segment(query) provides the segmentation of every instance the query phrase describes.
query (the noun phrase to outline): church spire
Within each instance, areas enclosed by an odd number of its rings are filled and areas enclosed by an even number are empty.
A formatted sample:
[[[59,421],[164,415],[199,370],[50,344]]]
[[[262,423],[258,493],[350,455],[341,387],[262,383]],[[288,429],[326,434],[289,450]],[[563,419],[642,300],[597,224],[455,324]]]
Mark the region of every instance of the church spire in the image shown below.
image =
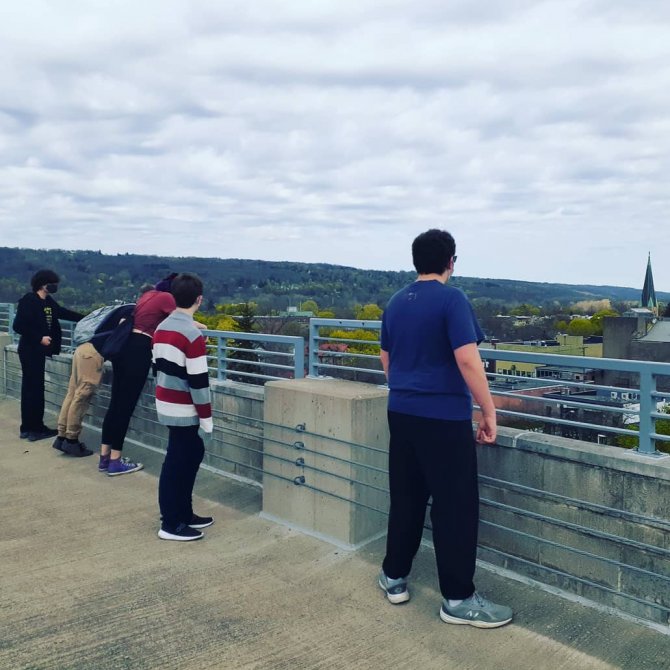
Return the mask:
[[[650,309],[658,317],[658,304],[655,292],[653,278],[650,256],[650,251],[649,253],[648,260],[644,283],[641,298],[641,306]]]

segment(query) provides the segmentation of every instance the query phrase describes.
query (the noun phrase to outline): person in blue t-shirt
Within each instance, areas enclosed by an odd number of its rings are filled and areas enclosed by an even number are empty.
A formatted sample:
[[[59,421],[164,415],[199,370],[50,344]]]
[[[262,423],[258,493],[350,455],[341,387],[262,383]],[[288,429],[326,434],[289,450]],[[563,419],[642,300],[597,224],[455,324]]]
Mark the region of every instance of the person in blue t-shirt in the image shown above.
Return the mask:
[[[427,502],[432,496],[431,517],[440,591],[443,597],[440,616],[445,622],[485,628],[499,627],[512,621],[512,609],[491,602],[476,592],[473,580],[476,560],[479,507],[476,448],[472,425],[472,396],[480,407],[481,415],[476,440],[485,443],[495,443],[497,430],[495,409],[477,346],[484,338],[469,301],[461,290],[447,285],[456,261],[454,238],[446,231],[431,229],[417,236],[411,248],[418,279],[391,297],[382,318],[381,359],[389,384],[388,419],[390,433],[389,458],[390,506],[386,552],[378,582],[392,604],[409,601],[407,583],[413,560],[421,541]]]

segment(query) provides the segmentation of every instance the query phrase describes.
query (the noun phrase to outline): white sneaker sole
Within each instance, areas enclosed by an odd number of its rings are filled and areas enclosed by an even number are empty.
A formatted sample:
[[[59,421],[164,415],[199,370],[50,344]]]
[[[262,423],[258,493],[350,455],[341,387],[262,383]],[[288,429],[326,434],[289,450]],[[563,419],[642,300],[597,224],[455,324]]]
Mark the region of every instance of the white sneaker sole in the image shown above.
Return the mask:
[[[469,625],[474,627],[487,629],[500,627],[511,622],[512,618],[496,622],[489,622],[476,620],[464,619],[452,616],[447,613],[441,608],[439,614],[442,621],[453,624],[460,625]]]
[[[400,594],[392,594],[388,592],[380,578],[378,581],[379,586],[386,594],[387,599],[393,604],[400,604],[406,602],[410,600],[410,595],[408,591],[406,591]]]
[[[119,476],[123,475],[128,474],[142,470],[145,466],[142,464],[138,464],[138,466],[132,469],[125,470],[120,472],[114,472],[106,471],[107,475],[112,477],[115,476]]]
[[[197,536],[191,537],[186,537],[173,534],[168,532],[161,529],[158,532],[158,537],[163,540],[180,541],[193,541],[202,539],[205,535],[201,533]]]
[[[213,519],[211,522],[199,524],[188,524],[189,527],[193,529],[203,529],[211,526],[215,523]]]

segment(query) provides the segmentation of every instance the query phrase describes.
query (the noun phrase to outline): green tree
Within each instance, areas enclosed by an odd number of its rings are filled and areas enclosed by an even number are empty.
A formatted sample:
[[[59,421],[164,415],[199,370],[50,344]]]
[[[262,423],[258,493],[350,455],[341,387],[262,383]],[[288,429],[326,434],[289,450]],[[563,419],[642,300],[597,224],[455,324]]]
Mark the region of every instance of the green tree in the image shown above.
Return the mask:
[[[639,445],[639,440],[637,437],[625,435],[619,435],[614,439],[617,446],[629,449],[637,449]],[[670,436],[670,419],[657,419],[655,423],[655,432],[660,435],[665,435]],[[670,443],[666,442],[656,441],[656,450],[666,453],[670,453]],[[665,404],[659,411],[670,416],[670,404]],[[639,424],[626,425],[626,428],[639,432]]]
[[[378,333],[372,331],[361,329],[347,331],[345,330],[334,330],[330,332],[329,337],[333,339],[354,340],[358,340],[354,343],[348,342],[348,350],[352,353],[358,353],[372,355],[379,355],[381,346],[377,343],[373,344],[365,342],[378,341]]]
[[[319,310],[317,303],[313,300],[307,300],[301,303],[301,311],[309,311],[313,313],[313,314],[317,314]]]
[[[509,314],[516,316],[539,316],[541,312],[540,308],[526,303],[523,303],[510,309]]]
[[[378,305],[374,304],[367,304],[363,306],[357,306],[355,313],[355,318],[359,320],[371,321],[375,321],[380,320],[383,313],[383,311]]]
[[[568,326],[567,331],[568,335],[580,335],[586,337],[593,335],[595,330],[593,325],[589,319],[581,318],[576,318],[571,321]]]
[[[228,378],[233,381],[254,384],[263,384],[262,380],[247,375],[259,372],[259,355],[253,350],[257,347],[252,341],[240,339],[232,341],[232,346],[236,349],[229,355],[231,360],[228,364]],[[238,332],[251,333],[257,332],[255,316],[255,304],[247,302],[238,304],[238,312],[236,316],[237,328]],[[235,374],[235,372],[248,373],[246,374]]]

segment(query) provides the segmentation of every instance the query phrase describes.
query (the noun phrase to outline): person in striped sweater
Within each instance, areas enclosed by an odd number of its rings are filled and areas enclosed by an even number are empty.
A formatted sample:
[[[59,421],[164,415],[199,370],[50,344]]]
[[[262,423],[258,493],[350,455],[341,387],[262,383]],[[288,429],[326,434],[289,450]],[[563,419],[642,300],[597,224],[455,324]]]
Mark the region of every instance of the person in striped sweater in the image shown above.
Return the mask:
[[[213,524],[213,518],[195,515],[192,506],[192,493],[197,473],[205,451],[203,438],[210,439],[213,428],[205,339],[195,324],[193,316],[202,302],[203,282],[194,274],[183,273],[173,279],[171,289],[177,307],[157,328],[153,337],[153,358],[156,374],[156,406],[159,422],[167,426],[169,431],[167,451],[159,479],[159,505],[162,519],[158,537],[166,540],[187,541],[200,539],[204,536],[200,530]]]

